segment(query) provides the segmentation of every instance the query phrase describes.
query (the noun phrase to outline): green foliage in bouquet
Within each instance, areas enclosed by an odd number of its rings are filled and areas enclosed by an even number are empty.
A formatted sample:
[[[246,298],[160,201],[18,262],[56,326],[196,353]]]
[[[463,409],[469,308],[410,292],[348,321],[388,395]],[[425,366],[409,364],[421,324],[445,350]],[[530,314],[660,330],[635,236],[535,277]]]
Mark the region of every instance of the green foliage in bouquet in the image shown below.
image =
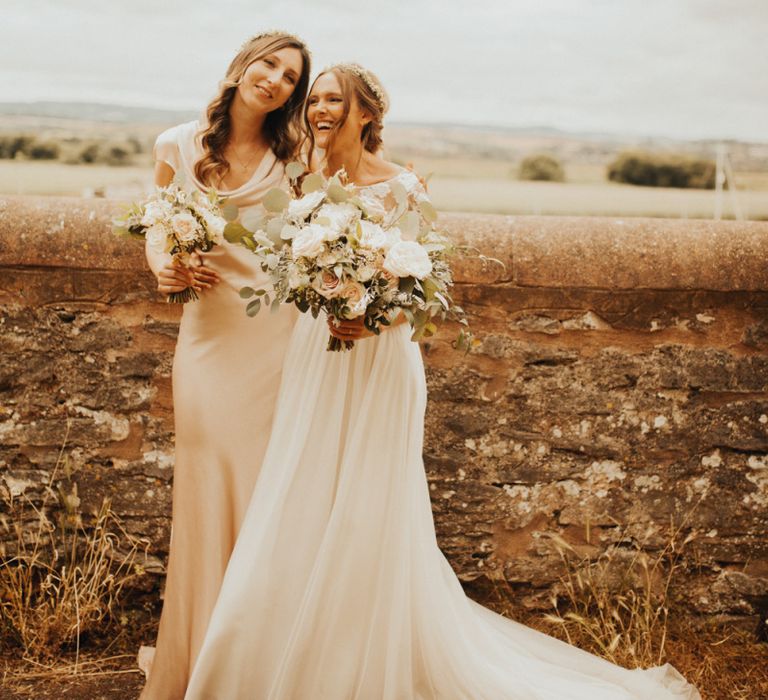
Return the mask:
[[[438,214],[426,197],[414,198],[397,179],[388,183],[395,207],[386,212],[380,202],[348,184],[343,170],[326,180],[318,173],[305,175],[302,164],[292,162],[286,169],[295,196],[277,188],[270,191],[263,200],[263,212],[250,213],[238,223],[229,223],[223,234],[228,241],[242,244],[260,256],[262,268],[271,276],[272,290],[244,288],[240,295],[249,301],[245,311],[253,316],[265,306],[277,309],[282,302],[294,303],[300,311],[317,316],[322,309],[333,319],[353,319],[362,317],[365,328],[376,335],[391,322],[401,310],[412,328],[412,339],[416,341],[433,335],[437,330],[436,321],[451,318],[462,326],[457,345],[467,349],[471,343],[464,312],[451,298],[452,275],[448,260],[456,249],[447,238],[434,229]],[[342,341],[332,336],[329,341],[328,350],[344,350],[352,347],[353,341]]]

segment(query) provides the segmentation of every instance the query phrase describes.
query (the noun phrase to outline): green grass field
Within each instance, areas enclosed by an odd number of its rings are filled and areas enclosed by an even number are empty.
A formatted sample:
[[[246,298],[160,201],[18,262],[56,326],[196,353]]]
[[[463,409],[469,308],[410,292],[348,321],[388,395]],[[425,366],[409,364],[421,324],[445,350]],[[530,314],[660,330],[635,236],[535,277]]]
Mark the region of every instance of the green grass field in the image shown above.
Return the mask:
[[[509,162],[467,158],[414,158],[413,165],[423,175],[432,174],[428,187],[436,207],[441,210],[510,214],[641,216],[680,218],[713,218],[716,197],[714,191],[639,187],[610,183],[604,180],[604,168],[590,165],[566,166],[566,183],[524,182],[514,179]],[[117,199],[131,200],[139,198],[152,187],[151,167],[117,167],[102,165],[67,165],[57,162],[0,160],[0,194],[92,196],[99,195]],[[746,218],[768,220],[768,173],[739,173],[736,178],[740,186],[750,187],[737,192],[738,201]],[[725,192],[723,215],[729,218],[734,216],[730,195]],[[407,161],[407,155],[399,154],[398,160]]]

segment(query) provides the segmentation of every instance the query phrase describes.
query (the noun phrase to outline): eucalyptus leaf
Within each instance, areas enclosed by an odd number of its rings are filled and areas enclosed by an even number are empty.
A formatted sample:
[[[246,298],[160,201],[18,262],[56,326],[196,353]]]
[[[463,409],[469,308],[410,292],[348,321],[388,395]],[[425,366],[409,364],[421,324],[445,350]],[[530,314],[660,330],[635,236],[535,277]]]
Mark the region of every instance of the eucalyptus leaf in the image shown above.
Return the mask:
[[[290,197],[287,192],[279,188],[272,188],[265,196],[262,202],[263,205],[266,210],[275,213],[281,213],[286,209],[290,201]]]
[[[285,171],[286,175],[289,179],[294,180],[298,179],[305,171],[305,166],[299,161],[294,161],[285,166]]]
[[[225,227],[223,233],[224,238],[229,242],[235,244],[244,244],[244,239],[249,238],[249,233],[239,222],[229,222]]]
[[[407,211],[400,219],[398,223],[399,227],[407,239],[414,239],[418,236],[420,223],[419,213],[413,211]]]
[[[339,203],[347,201],[351,196],[349,192],[336,182],[332,182],[328,187],[327,192],[328,198],[335,203]]]
[[[406,189],[401,182],[397,180],[393,180],[390,184],[390,189],[398,205],[402,205],[406,202],[408,194]]]
[[[265,218],[264,214],[255,209],[250,209],[243,214],[240,221],[244,228],[252,232],[258,231],[264,228],[265,222]]]
[[[246,313],[249,317],[253,317],[260,311],[261,305],[261,301],[257,298],[249,303],[246,308]]]
[[[304,179],[301,186],[301,190],[303,194],[308,194],[322,188],[324,184],[323,176],[319,173],[312,173]]]
[[[224,219],[229,222],[234,222],[238,218],[239,212],[239,208],[234,204],[230,202],[226,202],[221,208],[221,212]]]
[[[279,298],[275,298],[272,302],[270,306],[270,311],[271,313],[275,313],[279,310],[281,303]]]
[[[425,298],[427,301],[431,301],[439,290],[437,286],[433,281],[428,278],[424,278],[426,279],[421,280],[421,284],[424,291]]]
[[[436,291],[434,294],[434,297],[437,298],[446,310],[449,309],[450,305],[446,298],[443,295]]]
[[[247,299],[253,296],[257,292],[253,288],[249,287],[244,287],[239,290],[239,296],[244,299]]]
[[[269,221],[266,228],[266,232],[267,236],[275,245],[282,244],[281,232],[286,223],[283,218],[276,218]]]
[[[432,204],[429,201],[425,200],[419,203],[419,209],[422,215],[427,222],[433,223],[437,221],[438,215],[436,210]]]

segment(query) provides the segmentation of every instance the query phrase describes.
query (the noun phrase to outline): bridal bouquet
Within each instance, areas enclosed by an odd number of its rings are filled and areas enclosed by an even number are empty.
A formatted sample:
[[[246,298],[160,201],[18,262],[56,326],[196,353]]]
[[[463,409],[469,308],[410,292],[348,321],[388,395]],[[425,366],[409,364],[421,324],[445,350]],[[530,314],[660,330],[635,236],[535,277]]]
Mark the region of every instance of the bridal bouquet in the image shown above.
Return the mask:
[[[272,293],[247,287],[239,292],[244,299],[251,299],[245,311],[251,315],[257,314],[265,303],[277,308],[281,302],[293,303],[303,312],[311,312],[316,318],[321,309],[334,319],[351,319],[363,317],[365,327],[375,334],[392,322],[398,311],[403,313],[413,329],[412,340],[432,335],[437,329],[434,319],[451,317],[466,327],[462,311],[449,296],[452,278],[448,257],[452,249],[450,242],[433,228],[437,214],[426,198],[416,205],[410,202],[405,187],[397,181],[390,183],[396,207],[387,213],[379,200],[356,192],[341,170],[327,182],[318,174],[309,175],[301,182],[301,196],[292,196],[280,189],[272,189],[263,200],[266,213],[229,226],[225,234],[231,240],[238,240],[260,256],[262,269],[272,277]],[[331,336],[326,349],[333,351],[348,350],[354,341],[343,341]],[[301,174],[299,164],[290,164],[286,172],[293,181]],[[464,343],[468,338],[463,329],[458,342]]]
[[[215,245],[222,243],[226,222],[215,191],[204,194],[197,190],[187,191],[174,181],[168,187],[160,188],[143,202],[132,204],[126,213],[113,221],[113,231],[118,234],[146,239],[150,247],[159,252],[169,253],[174,260],[188,267],[191,255],[196,251],[207,252]],[[172,293],[167,297],[169,302],[182,303],[199,298],[193,287],[187,287],[184,291]]]

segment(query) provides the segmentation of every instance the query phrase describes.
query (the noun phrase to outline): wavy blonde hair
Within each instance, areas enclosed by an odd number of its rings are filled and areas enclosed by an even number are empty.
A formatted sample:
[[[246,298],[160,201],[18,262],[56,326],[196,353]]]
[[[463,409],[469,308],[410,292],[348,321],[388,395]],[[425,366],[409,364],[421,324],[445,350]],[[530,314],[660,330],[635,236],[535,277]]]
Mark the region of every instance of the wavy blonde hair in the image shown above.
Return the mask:
[[[325,154],[331,149],[335,134],[343,125],[349,115],[352,99],[356,99],[359,107],[371,117],[371,121],[364,125],[361,135],[361,141],[365,150],[375,154],[382,146],[383,119],[389,103],[388,96],[377,76],[370,71],[356,64],[337,64],[326,69],[319,74],[312,83],[312,87],[322,75],[333,73],[339,81],[343,100],[343,110],[341,119],[334,125]],[[315,142],[308,118],[308,102],[304,108],[304,128],[308,145],[306,152],[309,159],[314,152]]]
[[[196,163],[194,169],[197,179],[204,184],[215,187],[226,175],[231,167],[223,154],[230,135],[231,127],[230,107],[240,81],[246,70],[253,62],[275,51],[285,48],[297,48],[302,54],[302,70],[292,94],[284,105],[268,114],[263,127],[268,143],[279,160],[288,161],[296,154],[301,138],[301,111],[308,90],[311,61],[310,53],[303,41],[294,35],[282,32],[274,32],[262,35],[258,35],[246,42],[230,64],[220,85],[218,94],[209,104],[206,110],[207,124],[199,133],[204,154]]]

